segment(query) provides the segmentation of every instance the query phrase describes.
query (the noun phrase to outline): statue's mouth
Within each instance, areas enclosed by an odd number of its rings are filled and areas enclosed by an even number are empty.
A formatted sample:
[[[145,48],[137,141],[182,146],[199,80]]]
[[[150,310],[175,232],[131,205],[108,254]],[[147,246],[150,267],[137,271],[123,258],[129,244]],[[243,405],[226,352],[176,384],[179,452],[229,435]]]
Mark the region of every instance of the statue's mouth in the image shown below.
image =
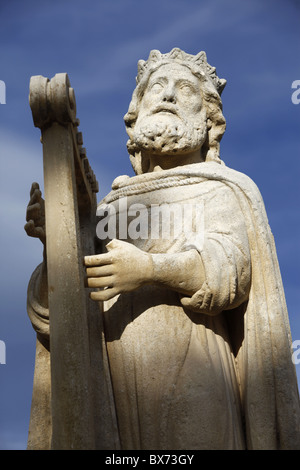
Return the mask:
[[[165,113],[170,114],[177,115],[177,114],[176,110],[172,107],[168,107],[168,106],[163,105],[158,107],[157,107],[154,112],[154,114],[161,113]]]

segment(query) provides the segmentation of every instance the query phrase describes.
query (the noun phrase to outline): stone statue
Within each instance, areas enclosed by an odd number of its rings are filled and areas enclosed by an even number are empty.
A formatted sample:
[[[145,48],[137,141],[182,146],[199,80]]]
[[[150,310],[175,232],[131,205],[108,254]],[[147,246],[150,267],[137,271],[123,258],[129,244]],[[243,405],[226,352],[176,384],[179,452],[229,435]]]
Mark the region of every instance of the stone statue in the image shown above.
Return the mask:
[[[87,291],[103,323],[98,343],[103,345],[99,363],[93,359],[93,344],[90,351],[93,374],[101,376],[106,392],[94,400],[92,416],[95,437],[88,448],[125,449],[300,449],[300,422],[299,397],[295,370],[291,357],[291,334],[274,242],[261,196],[255,184],[246,176],[225,166],[220,157],[220,142],[225,129],[221,97],[226,81],[218,78],[215,68],[208,65],[204,51],[194,56],[174,48],[169,54],[152,51],[147,61],[139,61],[137,82],[125,121],[129,139],[127,146],[136,177],[120,176],[112,183],[112,190],[98,206],[99,221],[94,226],[99,242],[94,253],[84,251]],[[49,365],[50,360],[48,299],[51,286],[47,277],[47,254],[33,275],[28,290],[28,311],[38,337],[41,371],[35,379],[39,385],[40,395],[33,399],[28,448],[49,448],[51,444],[51,424],[54,414],[50,399]],[[39,237],[47,246],[42,197],[38,185],[33,185],[27,213],[26,233]],[[57,441],[55,445],[51,448],[64,447]],[[94,394],[93,383],[88,394]],[[75,283],[68,288],[76,291]]]

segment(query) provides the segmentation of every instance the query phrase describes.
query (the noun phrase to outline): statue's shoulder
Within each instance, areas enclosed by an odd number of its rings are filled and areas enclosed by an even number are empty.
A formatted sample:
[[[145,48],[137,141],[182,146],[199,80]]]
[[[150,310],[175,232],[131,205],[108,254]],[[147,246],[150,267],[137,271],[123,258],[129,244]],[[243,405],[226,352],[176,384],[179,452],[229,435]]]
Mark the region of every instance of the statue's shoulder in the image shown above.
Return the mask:
[[[251,194],[254,196],[261,198],[260,190],[252,178],[245,174],[237,170],[231,168],[223,164],[212,162],[203,162],[205,163],[196,164],[194,170],[200,176],[222,182],[225,184],[236,187],[247,194]]]
[[[121,197],[127,196],[131,194],[150,192],[156,189],[184,186],[187,192],[189,185],[193,186],[198,182],[200,183],[206,180],[217,182],[219,188],[225,185],[229,191],[234,190],[236,196],[239,192],[243,193],[252,200],[261,200],[261,196],[258,188],[252,179],[245,174],[219,163],[211,162],[203,162],[174,168],[160,172],[147,173],[130,177],[126,175],[119,176],[113,181],[111,192],[100,202],[99,206],[109,203]]]
[[[218,182],[218,187],[225,185],[227,190],[231,192],[234,197],[241,201],[241,200],[246,198],[251,207],[261,211],[265,210],[262,196],[258,187],[254,181],[246,174],[219,163],[213,162],[205,162],[186,166],[183,171],[187,177],[191,178],[197,176],[212,181]]]

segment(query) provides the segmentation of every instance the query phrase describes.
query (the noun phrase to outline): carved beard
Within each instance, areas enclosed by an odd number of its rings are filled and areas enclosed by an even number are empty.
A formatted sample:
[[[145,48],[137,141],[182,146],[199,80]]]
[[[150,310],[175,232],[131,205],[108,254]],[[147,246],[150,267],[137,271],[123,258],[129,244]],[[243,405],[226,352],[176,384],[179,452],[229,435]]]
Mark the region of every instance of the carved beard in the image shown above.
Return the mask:
[[[132,149],[132,143],[135,150],[143,150],[158,155],[162,155],[186,153],[200,149],[205,141],[207,133],[207,128],[206,123],[202,115],[196,117],[192,122],[183,119],[173,114],[166,113],[158,113],[153,115],[149,115],[137,120],[132,136],[131,147]]]

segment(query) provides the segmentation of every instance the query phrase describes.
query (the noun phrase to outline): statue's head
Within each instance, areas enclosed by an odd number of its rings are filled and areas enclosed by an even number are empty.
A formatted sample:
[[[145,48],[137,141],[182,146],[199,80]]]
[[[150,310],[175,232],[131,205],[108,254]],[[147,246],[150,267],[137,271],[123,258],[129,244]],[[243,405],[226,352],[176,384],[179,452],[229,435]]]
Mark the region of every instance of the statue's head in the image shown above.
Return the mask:
[[[221,94],[227,82],[217,77],[215,69],[208,64],[205,53],[201,52],[194,56],[174,48],[170,53],[163,54],[155,50],[151,52],[147,61],[139,60],[138,65],[137,85],[134,91],[128,111],[124,118],[129,139],[127,145],[133,167],[137,174],[147,172],[149,168],[149,155],[183,155],[199,150],[199,161],[215,161],[220,163],[219,150],[219,144],[225,130],[226,125],[222,110]]]

